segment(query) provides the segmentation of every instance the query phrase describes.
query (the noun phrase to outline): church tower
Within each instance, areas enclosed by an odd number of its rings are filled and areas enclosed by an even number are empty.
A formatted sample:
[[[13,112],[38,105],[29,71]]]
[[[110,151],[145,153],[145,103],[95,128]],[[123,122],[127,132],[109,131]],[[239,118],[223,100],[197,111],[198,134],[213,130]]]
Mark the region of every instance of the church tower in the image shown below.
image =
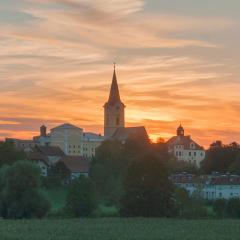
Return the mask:
[[[104,137],[107,139],[111,138],[117,129],[121,127],[125,127],[125,114],[124,112],[125,106],[122,102],[120,98],[116,74],[115,66],[114,64],[114,69],[110,93],[108,101],[105,103],[104,108]]]

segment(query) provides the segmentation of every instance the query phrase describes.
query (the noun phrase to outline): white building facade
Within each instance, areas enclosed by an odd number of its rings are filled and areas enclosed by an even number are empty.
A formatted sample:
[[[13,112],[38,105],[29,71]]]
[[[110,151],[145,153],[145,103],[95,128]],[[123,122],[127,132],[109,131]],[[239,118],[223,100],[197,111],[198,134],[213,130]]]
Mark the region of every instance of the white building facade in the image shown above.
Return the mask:
[[[189,196],[199,196],[207,200],[227,199],[236,198],[240,198],[240,176],[236,175],[216,175],[198,176],[198,177],[191,174],[186,174],[178,174],[171,176],[171,179],[177,187],[184,188],[189,194]]]
[[[167,141],[168,149],[169,153],[173,155],[177,160],[182,161],[188,162],[197,166],[198,167],[200,166],[200,162],[205,158],[205,152],[204,148],[191,139],[191,136],[185,136],[183,127],[180,125],[177,130],[177,136],[172,137],[172,138]]]

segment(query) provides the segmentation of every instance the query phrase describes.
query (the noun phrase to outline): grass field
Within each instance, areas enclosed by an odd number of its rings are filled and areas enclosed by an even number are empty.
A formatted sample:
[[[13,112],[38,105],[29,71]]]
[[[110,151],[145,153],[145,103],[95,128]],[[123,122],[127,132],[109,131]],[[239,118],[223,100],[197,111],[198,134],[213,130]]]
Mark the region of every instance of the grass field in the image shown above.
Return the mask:
[[[10,221],[0,220],[0,239],[5,240],[80,240],[78,239],[87,240],[151,240],[234,240],[238,240],[240,237],[240,221],[236,220],[182,220],[160,219],[150,219],[132,218],[128,219],[114,218],[98,218],[100,219],[60,220],[39,220],[17,221]]]

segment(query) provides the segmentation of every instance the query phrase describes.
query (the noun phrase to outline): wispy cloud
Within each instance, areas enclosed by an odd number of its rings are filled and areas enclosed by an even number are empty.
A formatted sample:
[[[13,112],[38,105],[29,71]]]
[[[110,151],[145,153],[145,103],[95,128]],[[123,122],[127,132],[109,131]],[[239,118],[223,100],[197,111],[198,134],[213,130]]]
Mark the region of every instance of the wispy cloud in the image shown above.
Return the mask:
[[[176,11],[163,13],[156,8],[152,11],[146,8],[148,1],[138,0],[36,0],[18,1],[10,4],[4,3],[3,8],[5,12],[18,14],[16,18],[1,16],[0,21],[0,55],[1,59],[0,68],[0,113],[0,136],[30,137],[38,132],[38,126],[44,123],[50,127],[63,122],[72,122],[88,130],[101,132],[103,121],[102,105],[107,98],[112,72],[111,65],[114,60],[118,62],[117,70],[122,98],[127,106],[126,113],[127,123],[130,127],[137,124],[145,125],[152,137],[162,136],[167,138],[174,134],[179,121],[183,123],[188,133],[205,145],[220,137],[227,141],[239,139],[240,128],[237,123],[239,116],[239,56],[236,45],[238,35],[233,32],[240,24],[235,18],[215,15],[182,15]],[[158,2],[157,7],[165,7]]]

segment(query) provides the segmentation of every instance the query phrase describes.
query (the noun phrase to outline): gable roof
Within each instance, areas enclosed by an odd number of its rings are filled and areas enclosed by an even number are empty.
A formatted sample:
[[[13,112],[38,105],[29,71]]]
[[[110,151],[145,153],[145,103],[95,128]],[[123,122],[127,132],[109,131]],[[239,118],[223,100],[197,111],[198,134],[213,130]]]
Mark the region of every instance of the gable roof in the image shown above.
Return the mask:
[[[35,151],[37,151],[45,156],[56,156],[61,157],[65,155],[63,151],[58,147],[54,146],[36,146],[35,149]]]
[[[79,173],[80,172],[84,173],[88,173],[90,168],[90,162],[89,158],[78,156],[65,156],[60,160],[63,161],[66,166],[71,172],[75,172]]]
[[[170,147],[174,147],[174,145],[182,145],[186,151],[187,150],[192,149],[191,146],[191,145],[193,142],[195,146],[194,150],[204,150],[204,148],[198,144],[193,140],[192,141],[191,136],[175,136],[171,138],[165,143]]]
[[[52,130],[61,129],[78,129],[82,130],[83,129],[69,123],[65,123],[63,124],[58,126],[51,129],[52,132]]]
[[[47,166],[49,166],[49,162],[46,156],[45,156],[41,153],[35,150],[36,151],[31,151],[27,153],[27,158],[32,161],[40,161],[44,162]]]
[[[112,137],[114,139],[116,139],[122,141],[126,140],[131,137],[136,138],[148,139],[148,135],[146,130],[144,126],[141,126],[137,127],[126,127],[128,128],[121,127],[116,130]]]

